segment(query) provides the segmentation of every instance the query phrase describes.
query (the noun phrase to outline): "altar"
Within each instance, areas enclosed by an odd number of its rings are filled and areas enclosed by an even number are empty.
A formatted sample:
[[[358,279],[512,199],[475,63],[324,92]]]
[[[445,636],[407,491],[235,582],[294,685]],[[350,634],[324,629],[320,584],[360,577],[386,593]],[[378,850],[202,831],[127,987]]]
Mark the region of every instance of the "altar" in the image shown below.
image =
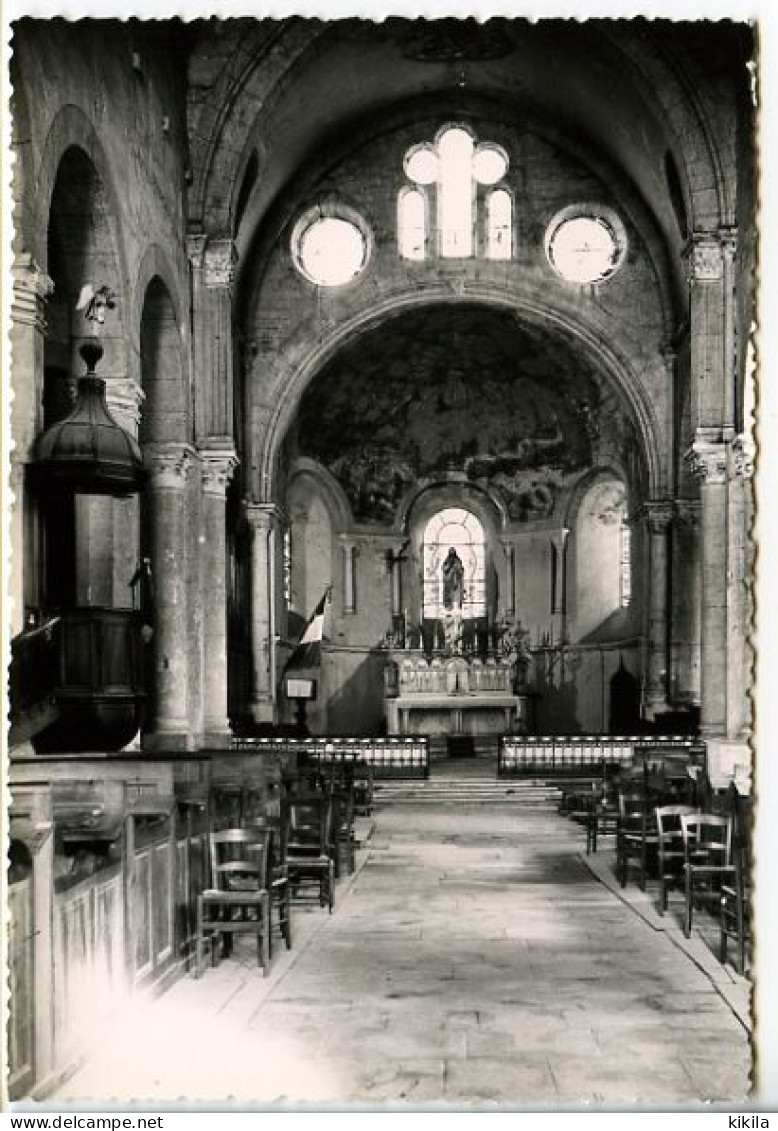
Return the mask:
[[[514,693],[512,666],[491,658],[484,660],[459,656],[427,658],[423,652],[406,651],[389,657],[387,668],[387,690],[386,703],[388,733],[394,735],[441,734],[496,735],[503,733],[521,733],[527,730],[528,695]]]

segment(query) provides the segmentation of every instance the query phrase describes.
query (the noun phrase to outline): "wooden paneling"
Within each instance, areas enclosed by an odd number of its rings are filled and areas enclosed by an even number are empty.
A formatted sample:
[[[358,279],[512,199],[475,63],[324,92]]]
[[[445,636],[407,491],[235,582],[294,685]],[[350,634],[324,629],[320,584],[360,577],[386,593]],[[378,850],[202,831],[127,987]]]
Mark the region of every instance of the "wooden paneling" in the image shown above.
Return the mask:
[[[25,1094],[34,1078],[34,1041],[33,904],[33,885],[31,875],[9,886],[8,898],[9,930],[8,944],[10,1005],[7,1034],[9,1092],[12,1099]]]
[[[124,963],[124,929],[122,907],[122,869],[117,865],[89,877],[76,886],[54,897],[54,1041],[56,1063],[67,1064],[89,1043],[101,1023],[118,1003],[122,990],[122,974]]]
[[[134,853],[131,901],[134,942],[134,979],[136,983],[145,979],[155,977],[173,956],[174,896],[174,877],[175,873],[173,845],[167,833],[163,832],[165,839],[153,841]]]

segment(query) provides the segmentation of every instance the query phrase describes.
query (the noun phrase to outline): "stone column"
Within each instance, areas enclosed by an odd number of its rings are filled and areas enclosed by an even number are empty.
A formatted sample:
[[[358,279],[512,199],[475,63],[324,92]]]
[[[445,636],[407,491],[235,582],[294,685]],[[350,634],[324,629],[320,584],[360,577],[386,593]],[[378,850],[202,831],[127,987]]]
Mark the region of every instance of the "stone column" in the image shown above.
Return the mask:
[[[506,611],[515,616],[516,608],[516,548],[514,544],[506,542],[503,543],[506,560],[507,584],[507,598],[505,602]]]
[[[672,677],[671,688],[673,702],[679,705],[700,705],[701,577],[700,552],[700,503],[695,499],[677,499],[674,504],[672,571],[673,575],[671,624],[673,629],[672,650]]]
[[[192,268],[193,344],[195,379],[197,392],[195,429],[199,442],[204,437],[231,438],[233,430],[233,359],[232,292],[238,255],[233,240],[193,235],[188,238],[188,254]]]
[[[688,271],[690,291],[690,328],[692,419],[695,430],[714,430],[724,441],[734,436],[735,402],[735,352],[734,348],[735,296],[733,277],[737,232],[735,228],[723,228],[714,233],[694,233],[690,242],[688,256]]]
[[[391,608],[392,616],[398,615],[403,612],[402,571],[402,565],[399,551],[395,551],[390,549],[389,553],[392,555],[390,568],[391,574]]]
[[[728,649],[727,614],[727,445],[699,437],[688,454],[691,469],[700,481],[701,565],[701,732],[705,735],[723,735],[726,729],[727,711],[727,653]]]
[[[186,563],[186,483],[196,456],[187,444],[171,442],[146,445],[143,459],[149,471],[148,495],[151,563],[154,613],[154,636],[152,641],[153,667],[151,683],[152,704],[143,743],[144,749],[191,749],[194,744],[188,709],[188,679]]]
[[[251,627],[252,649],[252,686],[250,712],[256,722],[274,722],[276,693],[275,682],[275,611],[274,607],[275,581],[275,529],[278,518],[277,507],[268,503],[245,503],[246,517],[252,531],[251,560]]]
[[[43,398],[45,323],[45,300],[54,288],[51,279],[40,270],[28,254],[17,256],[12,270],[13,290],[11,313],[11,331],[13,386],[14,395],[10,408],[11,432],[13,447],[10,457],[11,466],[10,535],[11,539],[10,588],[11,603],[10,630],[12,636],[23,629],[25,600],[34,605],[39,605],[37,548],[35,534],[36,520],[33,500],[25,498],[25,469],[33,442],[43,423]],[[29,580],[25,594],[25,572]]]
[[[552,536],[552,544],[556,551],[554,591],[554,607],[552,611],[552,620],[554,631],[554,642],[562,641],[566,634],[566,596],[565,592],[566,578],[566,552],[567,540],[570,532],[569,528],[563,528]]]
[[[727,613],[728,664],[727,681],[727,738],[737,741],[746,741],[752,732],[752,706],[749,694],[751,683],[749,676],[752,659],[749,638],[751,627],[751,567],[752,555],[750,551],[751,485],[755,452],[753,442],[748,435],[739,435],[731,446],[728,527]]]
[[[669,587],[668,530],[672,516],[672,504],[668,501],[649,501],[643,507],[648,537],[649,548],[648,595],[648,654],[646,700],[646,713],[650,719],[667,708],[669,659],[668,654],[668,597]]]
[[[356,614],[356,543],[352,540],[341,536],[340,542],[341,547],[343,574],[343,611],[345,615]]]
[[[201,447],[203,498],[202,502],[203,628],[205,659],[203,671],[204,719],[204,744],[211,747],[229,745],[231,733],[228,719],[227,602],[226,489],[238,461],[233,449]]]

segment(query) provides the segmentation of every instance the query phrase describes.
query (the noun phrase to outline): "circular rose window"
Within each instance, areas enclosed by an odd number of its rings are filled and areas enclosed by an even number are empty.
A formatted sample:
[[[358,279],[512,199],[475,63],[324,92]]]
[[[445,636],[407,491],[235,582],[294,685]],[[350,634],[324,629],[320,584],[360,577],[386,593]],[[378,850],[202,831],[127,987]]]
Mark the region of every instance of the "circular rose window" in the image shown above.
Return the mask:
[[[548,228],[546,238],[546,251],[549,262],[556,272],[568,282],[579,284],[592,284],[610,278],[620,266],[626,250],[626,238],[623,227],[616,217],[593,212],[577,210],[571,214],[567,212],[556,218]]]
[[[306,216],[296,226],[293,235],[293,252],[297,267],[310,281],[319,286],[338,286],[346,284],[358,276],[367,263],[369,248],[367,231],[361,221],[346,215],[323,215],[317,210],[315,217]]]

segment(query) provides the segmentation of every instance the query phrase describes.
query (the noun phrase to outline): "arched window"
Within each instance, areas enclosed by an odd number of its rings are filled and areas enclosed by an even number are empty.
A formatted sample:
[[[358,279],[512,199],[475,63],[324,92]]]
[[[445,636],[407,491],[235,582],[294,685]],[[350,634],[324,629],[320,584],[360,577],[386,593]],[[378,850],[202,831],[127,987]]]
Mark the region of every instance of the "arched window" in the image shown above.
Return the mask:
[[[415,260],[425,259],[426,235],[426,200],[422,189],[403,188],[398,198],[398,237],[400,253],[404,258]]]
[[[574,544],[574,588],[575,630],[580,638],[596,630],[614,613],[629,606],[631,599],[631,534],[627,519],[628,504],[625,484],[618,478],[604,472],[587,490],[578,507],[573,534]]]
[[[504,189],[495,189],[489,193],[486,199],[487,220],[486,225],[486,254],[488,258],[496,260],[507,260],[512,258],[512,199],[510,193]]]
[[[405,156],[404,171],[413,186],[426,186],[420,189],[401,188],[398,200],[398,245],[401,256],[411,259],[424,259],[424,242],[411,234],[423,221],[426,234],[426,187],[436,185],[436,251],[442,258],[468,258],[475,254],[478,198],[477,187],[496,185],[508,172],[508,157],[494,144],[477,144],[471,132],[464,127],[452,125],[440,130],[433,144],[425,143],[414,146]],[[503,191],[490,193],[488,199],[495,197],[496,218],[495,239],[491,241],[491,228],[487,220],[488,235],[487,246],[494,245],[494,252],[486,250],[490,258],[510,258],[512,254],[512,203],[509,193]],[[412,193],[418,193],[424,206],[423,214],[420,203]]]
[[[286,527],[283,536],[283,582],[284,598],[287,608],[291,607],[292,597],[292,533],[290,527]]]
[[[473,513],[462,508],[446,508],[433,516],[426,525],[423,540],[423,618],[428,619],[442,619],[447,611],[444,582],[446,574],[444,565],[452,550],[461,562],[463,573],[462,600],[462,615],[465,620],[486,615],[486,560],[484,531],[481,522]]]
[[[623,609],[629,606],[631,599],[631,531],[624,513],[620,525],[620,605]]]

